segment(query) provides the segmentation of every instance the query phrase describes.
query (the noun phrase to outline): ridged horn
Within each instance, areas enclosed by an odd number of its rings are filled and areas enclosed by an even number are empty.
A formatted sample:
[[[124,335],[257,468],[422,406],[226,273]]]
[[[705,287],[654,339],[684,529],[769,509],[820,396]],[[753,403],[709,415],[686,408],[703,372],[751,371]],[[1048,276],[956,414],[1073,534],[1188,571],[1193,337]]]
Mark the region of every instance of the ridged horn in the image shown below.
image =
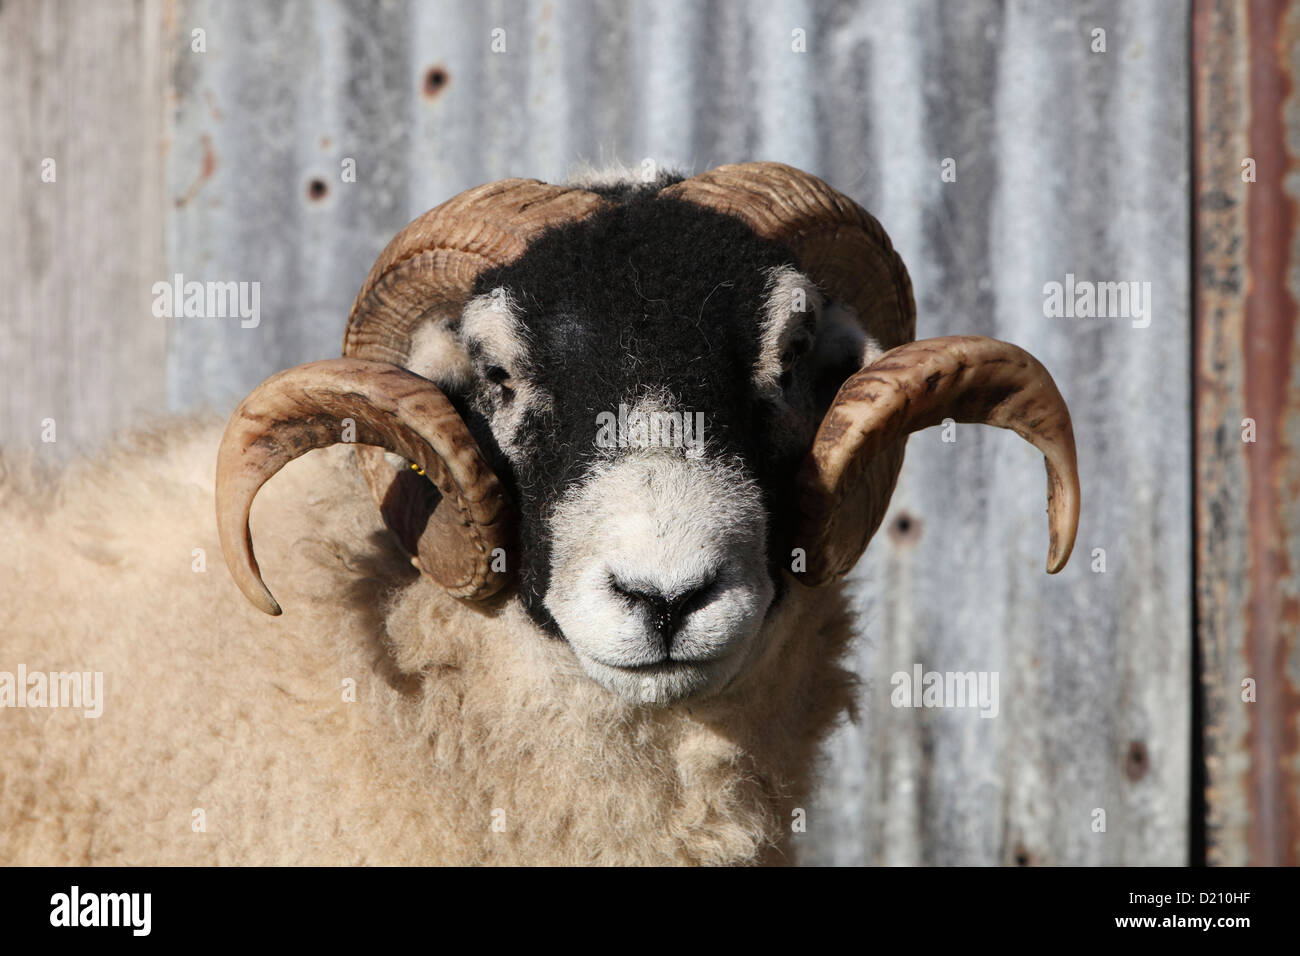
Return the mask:
[[[440,494],[441,502],[415,536],[422,569],[455,596],[480,600],[501,588],[506,576],[492,570],[494,548],[505,547],[512,538],[513,509],[505,492],[453,405],[434,384],[409,371],[388,363],[345,358],[314,362],[286,370],[267,379],[245,398],[229,421],[219,449],[216,480],[217,525],[223,553],[237,586],[255,606],[272,615],[282,611],[262,579],[252,545],[249,517],[254,496],[264,483],[290,461],[314,449],[349,441],[391,451],[418,465]]]
[[[1032,355],[1013,345],[981,336],[952,336],[920,340],[893,349],[846,380],[823,420],[797,480],[802,524],[795,543],[806,550],[809,565],[800,578],[810,585],[823,584],[847,572],[859,558],[883,518],[892,489],[876,487],[866,477],[876,454],[902,443],[911,432],[941,423],[945,418],[1012,429],[1045,455],[1050,540],[1046,571],[1056,573],[1064,567],[1074,544],[1080,509],[1080,493],[1074,437],[1068,409],[1050,374]]]

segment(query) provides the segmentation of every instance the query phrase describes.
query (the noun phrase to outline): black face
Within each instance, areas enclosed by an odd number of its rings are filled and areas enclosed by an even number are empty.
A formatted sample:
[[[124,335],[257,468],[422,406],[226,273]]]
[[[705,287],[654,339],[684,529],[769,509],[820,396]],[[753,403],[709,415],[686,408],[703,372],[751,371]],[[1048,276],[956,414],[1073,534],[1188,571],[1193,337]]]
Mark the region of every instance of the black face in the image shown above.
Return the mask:
[[[520,506],[520,598],[536,621],[554,632],[555,624],[542,602],[551,581],[551,535],[547,523],[557,502],[588,474],[602,451],[596,444],[597,417],[661,389],[681,411],[703,413],[707,456],[732,462],[759,485],[768,519],[767,554],[773,569],[788,530],[780,522],[792,509],[771,507],[775,500],[789,500],[792,477],[806,450],[806,442],[792,443],[771,396],[753,386],[771,270],[795,264],[792,254],[780,244],[759,238],[739,220],[644,190],[583,221],[555,228],[532,242],[524,258],[480,275],[474,293],[484,296],[501,287],[510,291],[526,351],[523,369],[531,393],[552,399],[530,403],[498,468]],[[476,413],[467,416],[484,449],[497,445],[485,432],[491,408],[517,400],[504,371],[477,355]]]

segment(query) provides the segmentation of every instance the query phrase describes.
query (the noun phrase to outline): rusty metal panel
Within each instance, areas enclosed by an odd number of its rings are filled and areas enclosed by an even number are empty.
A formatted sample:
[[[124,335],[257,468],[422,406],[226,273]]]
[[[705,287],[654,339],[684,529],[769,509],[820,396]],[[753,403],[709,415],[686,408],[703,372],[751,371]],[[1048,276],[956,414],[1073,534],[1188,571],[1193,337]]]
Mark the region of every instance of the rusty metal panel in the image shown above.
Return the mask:
[[[1300,472],[1295,453],[1300,444],[1300,346],[1296,331],[1300,252],[1296,223],[1297,175],[1300,152],[1300,104],[1293,79],[1300,74],[1300,9],[1288,3],[1202,0],[1194,14],[1196,269],[1196,590],[1204,704],[1206,858],[1213,864],[1296,865],[1300,860]]]

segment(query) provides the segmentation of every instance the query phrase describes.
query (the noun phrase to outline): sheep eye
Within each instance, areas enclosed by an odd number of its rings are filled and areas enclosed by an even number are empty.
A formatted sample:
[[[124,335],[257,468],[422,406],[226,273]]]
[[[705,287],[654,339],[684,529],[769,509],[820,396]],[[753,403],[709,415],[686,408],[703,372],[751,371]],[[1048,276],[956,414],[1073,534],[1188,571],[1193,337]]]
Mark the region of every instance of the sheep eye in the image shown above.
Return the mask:
[[[811,349],[812,341],[811,336],[805,333],[800,333],[790,340],[780,357],[782,372],[780,383],[782,388],[788,387],[791,377],[791,371],[794,364]]]
[[[489,384],[490,389],[501,406],[510,406],[515,398],[511,375],[504,367],[489,365],[483,369],[482,374],[484,378]]]

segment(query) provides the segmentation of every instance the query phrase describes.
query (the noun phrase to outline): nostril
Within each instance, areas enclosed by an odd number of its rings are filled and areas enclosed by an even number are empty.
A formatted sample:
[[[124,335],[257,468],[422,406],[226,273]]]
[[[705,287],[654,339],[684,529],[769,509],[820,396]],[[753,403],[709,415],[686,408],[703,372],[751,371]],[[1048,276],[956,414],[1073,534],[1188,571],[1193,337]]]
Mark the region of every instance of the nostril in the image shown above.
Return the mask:
[[[712,597],[717,589],[717,580],[715,576],[678,594],[673,602],[678,619],[684,618],[708,602]]]
[[[662,638],[669,639],[678,629],[685,618],[708,601],[716,587],[717,581],[713,578],[677,591],[671,597],[660,589],[641,585],[628,585],[611,574],[610,583],[611,589],[625,599],[632,606],[641,610],[652,627]]]
[[[657,630],[662,630],[662,625],[666,624],[672,608],[671,603],[659,590],[646,587],[626,584],[611,575],[610,583],[611,589],[631,605],[648,613]]]

